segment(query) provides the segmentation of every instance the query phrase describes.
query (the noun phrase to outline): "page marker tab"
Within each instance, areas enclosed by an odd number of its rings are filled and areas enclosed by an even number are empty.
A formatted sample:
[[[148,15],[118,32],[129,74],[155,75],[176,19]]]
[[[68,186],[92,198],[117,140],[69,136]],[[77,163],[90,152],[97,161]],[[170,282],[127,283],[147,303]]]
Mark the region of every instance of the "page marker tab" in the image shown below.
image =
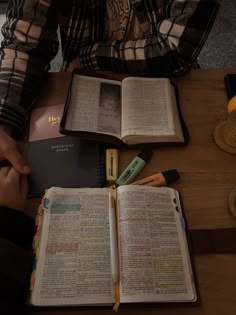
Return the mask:
[[[43,207],[47,209],[49,205],[50,200],[49,199],[45,197],[43,201]]]
[[[183,216],[181,216],[180,221],[182,227],[185,231],[186,227],[185,220]]]

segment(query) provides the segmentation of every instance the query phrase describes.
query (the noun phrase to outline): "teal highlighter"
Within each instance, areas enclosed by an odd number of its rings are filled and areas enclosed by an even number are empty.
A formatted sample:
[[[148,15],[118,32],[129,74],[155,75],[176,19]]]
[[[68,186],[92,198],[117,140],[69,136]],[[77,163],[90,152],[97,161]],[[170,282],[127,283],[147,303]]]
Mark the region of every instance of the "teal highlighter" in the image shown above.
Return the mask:
[[[141,151],[131,162],[123,172],[120,176],[116,182],[117,186],[126,185],[132,182],[135,177],[143,168],[146,164],[150,158],[152,154],[152,151],[150,150],[143,150],[145,151]]]

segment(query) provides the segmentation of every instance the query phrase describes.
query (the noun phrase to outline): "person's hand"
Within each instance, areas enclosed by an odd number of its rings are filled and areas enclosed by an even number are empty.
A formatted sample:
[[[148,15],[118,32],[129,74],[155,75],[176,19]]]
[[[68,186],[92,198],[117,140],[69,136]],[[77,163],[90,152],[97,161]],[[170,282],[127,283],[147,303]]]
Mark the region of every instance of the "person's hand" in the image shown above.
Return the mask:
[[[12,165],[15,169],[17,171],[21,174],[29,174],[31,170],[24,160],[23,156],[20,153],[18,149],[17,145],[15,141],[10,135],[10,128],[9,128],[5,126],[0,126],[0,161],[3,160],[8,160]]]
[[[78,57],[76,58],[69,64],[68,71],[71,72],[72,72],[77,69],[78,71],[81,67],[80,58]]]
[[[27,196],[28,188],[27,175],[23,175],[18,173],[13,167],[3,167],[1,168],[0,169],[0,205],[3,206],[16,209],[22,211],[24,211]]]

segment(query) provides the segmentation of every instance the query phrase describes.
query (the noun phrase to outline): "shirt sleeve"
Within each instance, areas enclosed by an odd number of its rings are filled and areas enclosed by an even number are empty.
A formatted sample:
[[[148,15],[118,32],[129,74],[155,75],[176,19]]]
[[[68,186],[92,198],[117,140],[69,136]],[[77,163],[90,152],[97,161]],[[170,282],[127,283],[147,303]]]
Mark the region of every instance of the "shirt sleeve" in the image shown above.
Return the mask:
[[[103,70],[143,75],[154,74],[158,76],[171,76],[180,74],[191,68],[206,40],[214,21],[219,8],[220,1],[214,0],[196,0],[182,1],[178,0],[164,1],[164,7],[155,8],[154,1],[144,0],[146,1],[136,0],[135,9],[140,21],[144,23],[149,23],[150,33],[145,39],[122,41],[115,41],[103,43],[95,43],[88,47],[82,49],[80,55],[80,60],[82,67],[97,70]]]
[[[44,73],[48,70],[51,59],[56,55],[58,48],[57,25],[58,27],[57,15],[53,6],[53,0],[38,1],[36,0],[25,0],[13,1],[9,1],[6,16],[6,20],[2,28],[3,40],[1,44],[0,57],[1,57],[0,64],[0,124],[5,124],[11,126],[17,135],[23,131],[30,107],[38,92]]]

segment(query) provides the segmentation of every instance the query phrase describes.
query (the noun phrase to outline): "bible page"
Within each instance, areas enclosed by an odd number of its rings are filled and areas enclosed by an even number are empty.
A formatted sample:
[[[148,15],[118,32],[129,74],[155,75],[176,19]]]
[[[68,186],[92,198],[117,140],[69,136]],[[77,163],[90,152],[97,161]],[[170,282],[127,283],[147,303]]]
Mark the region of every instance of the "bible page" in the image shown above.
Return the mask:
[[[185,231],[181,224],[181,210],[177,192],[169,188],[161,188],[129,185],[118,187],[118,221],[120,264],[120,302],[190,302],[195,301],[196,295],[193,278]]]
[[[109,200],[108,194],[109,189],[105,188],[91,189],[84,188],[80,189],[66,189],[54,187],[48,190],[44,199],[43,205],[44,211],[44,221],[39,250],[39,254],[36,267],[35,283],[31,297],[31,303],[34,305],[56,306],[63,305],[79,305],[102,304],[110,304],[114,303],[114,285],[111,273],[109,218],[108,212]]]
[[[74,131],[81,131],[102,133],[114,136],[120,139],[121,109],[121,84],[119,81],[109,80],[99,78],[83,76],[74,74],[71,89],[70,102],[65,125],[66,129]]]
[[[174,125],[176,123],[180,124],[178,116],[177,109],[173,112],[173,107],[177,107],[176,102],[172,96],[171,85],[169,79],[163,78],[135,78],[132,77],[122,80],[122,123],[121,136],[124,142],[128,144],[132,144],[145,142],[172,141],[182,141],[183,139],[177,139]],[[174,115],[177,115],[174,120]]]

